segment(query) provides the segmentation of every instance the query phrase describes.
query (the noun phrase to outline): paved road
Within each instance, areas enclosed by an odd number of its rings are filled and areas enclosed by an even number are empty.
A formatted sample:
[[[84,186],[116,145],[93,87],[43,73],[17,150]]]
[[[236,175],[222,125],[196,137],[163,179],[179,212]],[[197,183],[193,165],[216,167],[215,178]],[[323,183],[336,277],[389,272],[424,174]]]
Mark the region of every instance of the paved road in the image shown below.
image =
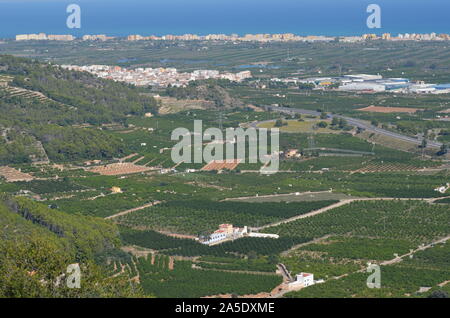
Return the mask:
[[[422,140],[386,130],[381,128],[376,127],[364,121],[357,119],[345,116],[333,114],[329,114],[328,117],[331,119],[335,117],[341,119],[345,119],[348,123],[350,125],[367,130],[382,135],[394,138],[400,140],[420,145],[422,144]],[[265,106],[264,108],[283,113],[310,115],[316,116],[320,116],[322,114],[320,112],[309,110],[293,108],[281,107]],[[437,142],[428,140],[427,148],[441,148],[442,143]],[[255,127],[262,122],[254,123],[253,122],[252,127]]]

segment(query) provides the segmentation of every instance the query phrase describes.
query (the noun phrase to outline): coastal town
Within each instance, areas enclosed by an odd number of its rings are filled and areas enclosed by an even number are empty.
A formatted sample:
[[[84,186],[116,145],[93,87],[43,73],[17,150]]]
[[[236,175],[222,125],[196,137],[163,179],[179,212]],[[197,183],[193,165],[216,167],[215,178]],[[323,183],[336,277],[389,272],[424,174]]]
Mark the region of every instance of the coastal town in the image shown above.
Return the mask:
[[[433,32],[423,34],[409,33],[399,34],[395,36],[389,33],[383,33],[382,35],[372,34],[366,34],[355,36],[328,36],[314,35],[302,36],[291,33],[279,34],[246,34],[242,36],[235,34],[228,35],[224,34],[217,34],[199,35],[195,34],[173,35],[166,35],[158,36],[154,35],[146,36],[136,34],[123,37],[128,41],[215,41],[244,42],[259,42],[263,43],[274,42],[328,42],[337,41],[347,43],[354,43],[373,40],[396,41],[450,41],[450,35],[445,33],[439,34]],[[44,33],[36,34],[18,34],[15,38],[16,41],[73,41],[77,40],[88,41],[106,41],[121,38],[119,37],[114,37],[103,34],[95,35],[84,35],[79,38],[69,34],[63,35],[48,35]]]

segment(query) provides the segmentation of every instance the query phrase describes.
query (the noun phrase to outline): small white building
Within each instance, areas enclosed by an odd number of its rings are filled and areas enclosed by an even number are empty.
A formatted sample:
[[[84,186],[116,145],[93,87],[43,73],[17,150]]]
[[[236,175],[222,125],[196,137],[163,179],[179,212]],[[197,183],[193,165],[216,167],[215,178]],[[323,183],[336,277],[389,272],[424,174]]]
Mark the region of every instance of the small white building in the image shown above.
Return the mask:
[[[303,273],[303,272],[297,275],[296,276],[296,280],[288,284],[290,290],[297,290],[303,288],[314,285],[315,283],[314,279],[314,275],[310,273]]]
[[[445,194],[450,188],[450,183],[447,183],[446,186],[439,187],[435,189],[435,191],[441,193],[441,194]]]

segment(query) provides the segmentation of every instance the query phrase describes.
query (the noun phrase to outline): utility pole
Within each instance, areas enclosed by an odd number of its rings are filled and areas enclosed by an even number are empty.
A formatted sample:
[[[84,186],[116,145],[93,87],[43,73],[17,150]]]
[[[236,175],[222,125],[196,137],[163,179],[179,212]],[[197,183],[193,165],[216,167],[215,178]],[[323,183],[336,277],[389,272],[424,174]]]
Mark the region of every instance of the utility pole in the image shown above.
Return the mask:
[[[221,110],[219,113],[219,128],[222,132],[223,130],[223,113]]]

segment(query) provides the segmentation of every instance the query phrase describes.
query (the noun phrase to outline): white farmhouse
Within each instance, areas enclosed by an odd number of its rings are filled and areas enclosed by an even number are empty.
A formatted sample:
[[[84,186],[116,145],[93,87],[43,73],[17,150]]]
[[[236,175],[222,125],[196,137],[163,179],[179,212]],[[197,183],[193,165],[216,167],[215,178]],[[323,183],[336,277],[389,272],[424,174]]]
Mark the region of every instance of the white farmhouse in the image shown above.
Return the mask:
[[[228,224],[221,224],[218,230],[211,234],[205,239],[200,242],[206,245],[212,245],[217,244],[230,239],[237,239],[242,237],[249,232],[247,227],[241,228],[236,228],[232,226],[234,225]]]
[[[289,284],[288,286],[290,290],[296,290],[310,286],[314,285],[315,283],[314,279],[314,275],[310,273],[303,273],[303,272],[297,275],[296,276],[296,280],[290,283]]]

